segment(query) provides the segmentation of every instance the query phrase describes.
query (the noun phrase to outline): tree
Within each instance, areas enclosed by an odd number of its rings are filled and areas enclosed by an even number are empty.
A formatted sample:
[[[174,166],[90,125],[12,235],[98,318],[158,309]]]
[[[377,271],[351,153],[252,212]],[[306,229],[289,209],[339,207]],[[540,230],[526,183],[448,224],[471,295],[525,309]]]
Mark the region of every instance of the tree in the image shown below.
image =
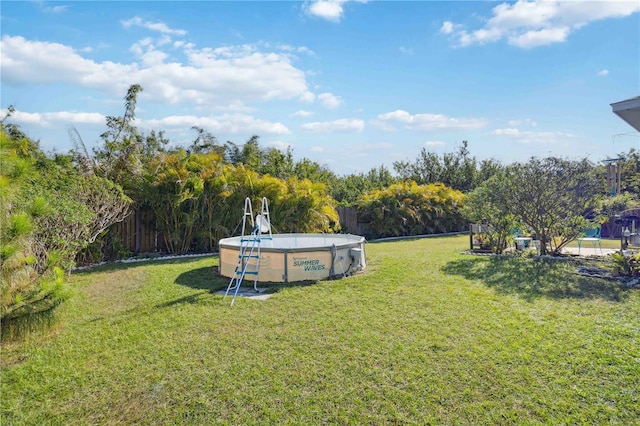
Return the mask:
[[[263,161],[261,166],[257,171],[263,175],[267,174],[280,179],[285,180],[293,176],[294,176],[294,163],[292,150],[289,146],[285,153],[276,148],[272,148],[268,149],[263,152]]]
[[[131,179],[140,176],[142,172],[141,154],[144,148],[144,138],[139,133],[133,123],[135,119],[135,109],[137,101],[137,96],[143,89],[139,84],[130,86],[125,97],[125,111],[122,117],[107,116],[106,123],[108,129],[100,136],[104,143],[104,148],[95,151],[95,157],[99,166],[99,175],[103,176],[126,187],[131,183]]]
[[[3,321],[26,314],[47,310],[61,302],[65,296],[63,285],[62,269],[53,263],[45,262],[38,263],[36,248],[37,244],[34,235],[37,231],[35,222],[39,216],[47,214],[48,206],[47,200],[40,198],[29,199],[27,192],[32,178],[37,175],[34,156],[38,156],[38,146],[13,131],[11,136],[7,134],[3,125],[0,129],[0,156],[2,163],[0,174],[0,282],[1,300],[0,319]]]
[[[541,242],[541,253],[546,255],[548,246],[554,254],[558,254],[565,245],[579,236],[582,230],[594,226],[593,220],[588,219],[584,216],[595,207],[597,194],[603,191],[602,180],[595,177],[593,165],[587,160],[573,161],[550,157],[544,159],[532,158],[526,163],[516,163],[506,168],[499,178],[493,181],[490,188],[496,204],[504,205],[506,210],[532,231]]]
[[[513,229],[517,226],[517,221],[515,216],[502,201],[500,195],[501,183],[501,179],[499,175],[495,175],[486,181],[468,194],[465,199],[465,203],[462,213],[467,219],[473,223],[486,225],[486,234],[489,244],[494,252],[500,254],[506,249]]]
[[[48,310],[65,298],[64,271],[73,267],[75,256],[113,223],[124,218],[130,201],[118,186],[103,178],[79,173],[70,156],[56,155],[53,159],[49,158],[39,149],[38,144],[25,137],[16,140],[0,128],[0,152],[2,159],[2,170],[0,176],[0,210],[2,214],[0,218],[0,278],[2,293],[2,308],[0,317],[5,319]]]
[[[308,179],[299,179],[295,176],[286,180],[283,187],[279,187],[281,192],[272,199],[273,210],[272,215],[272,221],[276,226],[279,232],[310,233],[326,233],[339,231],[340,227],[339,217],[335,207],[335,202],[328,193],[325,184],[321,182],[313,182]]]
[[[439,182],[458,190],[465,192],[472,190],[477,184],[477,161],[475,157],[471,157],[468,147],[468,143],[465,139],[455,153],[446,153],[441,157],[434,153],[428,151],[424,148],[422,149],[419,157],[412,163],[405,161],[398,161],[394,162],[393,167],[401,179],[409,179],[421,184],[435,183]],[[485,172],[490,170],[486,167]],[[483,176],[483,178],[488,178],[488,176]]]
[[[217,170],[210,170],[204,177],[204,190],[201,205],[201,227],[199,233],[199,240],[213,250],[220,239],[234,235],[239,231],[244,204],[244,200],[248,197],[254,201],[258,201],[263,196],[267,196],[272,203],[273,201],[271,194],[260,194],[267,188],[255,186],[261,178],[259,174],[241,164],[235,166],[231,164],[221,164]]]
[[[260,169],[263,159],[263,153],[259,143],[259,136],[253,135],[245,144],[239,146],[232,142],[228,141],[225,147],[225,159],[230,163],[234,165],[244,164],[244,165],[249,167],[256,171]]]
[[[336,178],[331,186],[331,194],[338,204],[344,206],[351,206],[355,204],[362,194],[376,189],[380,190],[384,189],[397,182],[397,180],[385,166],[381,166],[377,168],[372,168],[368,173],[352,174]]]
[[[611,219],[618,215],[623,211],[640,207],[640,202],[637,195],[631,192],[625,192],[612,196],[602,196],[598,197],[597,205],[595,208],[595,213],[602,218],[602,222],[606,222],[605,228],[606,230],[606,234],[603,230],[603,235],[613,236],[614,232],[615,222]]]
[[[473,189],[479,186],[494,176],[499,174],[504,168],[504,165],[496,159],[491,158],[482,160],[476,170],[474,178]]]
[[[79,174],[70,161],[70,157],[57,155],[54,160],[39,165],[38,181],[32,181],[27,190],[28,197],[48,199],[48,214],[37,218],[38,230],[36,236],[41,245],[42,256],[55,251],[65,269],[72,267],[77,254],[105,233],[113,224],[123,221],[129,214],[130,198],[125,195],[121,187],[107,179],[89,174]]]
[[[630,192],[640,196],[640,152],[632,148],[626,153],[622,153],[617,157],[626,159],[618,164],[621,168],[621,192]]]
[[[401,179],[406,180],[412,180],[420,184],[425,184],[429,183],[442,182],[443,168],[440,158],[436,153],[430,152],[423,148],[420,153],[419,157],[412,163],[405,161],[397,161],[392,164],[394,169]]]
[[[294,164],[294,174],[299,180],[308,179],[313,182],[318,182],[330,185],[335,179],[335,175],[328,167],[313,161],[306,158],[304,158]]]
[[[197,132],[197,136],[189,148],[189,151],[193,153],[205,153],[215,151],[222,155],[224,154],[225,148],[218,144],[216,137],[209,132],[197,126],[192,126],[192,130],[194,130]]]

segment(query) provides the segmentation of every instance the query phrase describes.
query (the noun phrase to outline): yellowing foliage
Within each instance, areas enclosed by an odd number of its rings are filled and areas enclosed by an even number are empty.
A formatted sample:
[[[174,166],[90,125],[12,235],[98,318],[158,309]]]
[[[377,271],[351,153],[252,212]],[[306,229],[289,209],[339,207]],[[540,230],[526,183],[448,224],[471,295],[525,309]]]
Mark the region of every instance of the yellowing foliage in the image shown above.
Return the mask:
[[[418,185],[415,181],[408,180],[390,186],[383,190],[375,190],[364,194],[358,201],[358,212],[362,221],[368,223],[369,231],[366,236],[372,238],[415,235],[458,231],[463,229],[465,223],[460,213],[460,209],[464,202],[464,194],[441,183],[435,183],[424,185]]]

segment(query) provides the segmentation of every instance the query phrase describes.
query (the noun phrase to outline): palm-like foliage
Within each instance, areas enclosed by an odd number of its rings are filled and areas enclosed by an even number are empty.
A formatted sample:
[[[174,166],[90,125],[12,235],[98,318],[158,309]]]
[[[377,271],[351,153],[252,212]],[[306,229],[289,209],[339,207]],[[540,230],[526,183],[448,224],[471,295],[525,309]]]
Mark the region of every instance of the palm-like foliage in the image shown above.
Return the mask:
[[[335,202],[327,193],[325,184],[312,182],[307,179],[300,179],[293,177],[286,180],[283,190],[274,201],[274,212],[272,221],[280,232],[297,232],[301,233],[332,232],[339,230],[339,218],[335,206]]]
[[[384,190],[375,190],[364,194],[358,202],[358,212],[363,221],[368,223],[370,231],[367,236],[372,238],[413,235],[460,230],[464,223],[459,211],[463,204],[464,196],[461,192],[440,184],[419,185],[411,180],[392,185]]]
[[[151,165],[155,173],[146,175],[147,189],[147,202],[155,212],[157,228],[162,231],[167,248],[171,253],[182,254],[189,250],[199,223],[201,208],[202,196],[204,192],[204,182],[203,175],[207,173],[207,156],[187,154],[184,150],[169,154],[159,154]],[[219,153],[216,158],[220,158]]]
[[[214,250],[219,239],[240,233],[245,198],[250,198],[254,207],[253,215],[259,214],[260,204],[263,197],[269,199],[271,220],[277,232],[331,232],[339,229],[339,219],[332,199],[326,192],[324,184],[313,183],[308,180],[299,180],[294,177],[285,181],[268,175],[262,176],[255,171],[240,164],[236,166],[222,163],[222,156],[215,152],[200,154],[177,151],[170,154],[159,154],[150,165],[150,171],[146,177],[145,203],[153,209],[158,229],[163,233],[167,249],[170,253],[184,253],[193,248],[200,250]]]

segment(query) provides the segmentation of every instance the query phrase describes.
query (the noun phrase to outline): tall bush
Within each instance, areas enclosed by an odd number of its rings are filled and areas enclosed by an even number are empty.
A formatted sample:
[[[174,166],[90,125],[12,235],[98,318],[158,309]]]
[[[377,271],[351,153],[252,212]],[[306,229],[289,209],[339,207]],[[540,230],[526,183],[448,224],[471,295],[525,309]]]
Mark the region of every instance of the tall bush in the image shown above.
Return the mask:
[[[510,217],[532,232],[541,242],[541,251],[544,255],[549,251],[558,254],[565,245],[579,236],[584,229],[599,225],[596,218],[589,218],[597,204],[597,195],[604,190],[602,179],[597,178],[593,165],[586,159],[578,161],[550,157],[545,159],[531,158],[527,163],[516,163],[507,167],[494,178],[489,180],[483,185],[483,189],[472,196],[472,203],[484,208],[486,215],[485,220],[490,223],[507,226]],[[469,216],[470,219],[479,219],[481,215]]]
[[[59,155],[50,158],[41,151],[37,144],[19,132],[6,133],[3,125],[0,131],[0,154],[2,161],[0,176],[0,246],[2,305],[1,317],[6,319],[47,310],[64,299],[66,292],[64,285],[64,272],[74,266],[74,259],[78,252],[92,242],[112,224],[126,217],[129,201],[120,188],[109,181],[91,174],[80,174],[76,168],[71,156]]]
[[[339,221],[334,201],[327,193],[325,185],[294,177],[284,180],[268,175],[262,175],[242,164],[234,165],[222,163],[222,156],[216,152],[196,154],[181,150],[171,153],[160,154],[150,163],[149,172],[145,179],[146,185],[144,203],[150,206],[155,214],[157,227],[163,234],[168,252],[179,254],[192,250],[204,251],[215,250],[218,240],[239,233],[241,224],[245,198],[252,200],[254,218],[259,212],[262,198],[266,197],[269,202],[271,221],[276,232],[332,232],[339,229]]]
[[[280,232],[315,233],[334,232],[340,230],[339,217],[335,208],[335,200],[328,194],[325,183],[312,182],[308,179],[299,179],[294,176],[285,181],[280,193],[274,200],[274,212],[272,216],[272,221]]]
[[[489,244],[494,252],[500,254],[506,249],[512,235],[513,229],[517,227],[517,220],[515,215],[508,209],[506,204],[501,201],[499,191],[497,190],[500,186],[500,176],[493,176],[482,185],[470,192],[465,199],[465,205],[462,211],[463,215],[472,223],[482,224],[486,225],[486,232]]]
[[[217,153],[199,154],[186,153],[183,149],[172,153],[160,153],[150,164],[149,170],[145,178],[146,187],[144,203],[150,206],[156,216],[156,227],[162,232],[168,252],[176,254],[184,254],[190,250],[194,239],[199,229],[202,225],[201,206],[205,189],[205,178],[211,173],[211,169],[221,160],[221,155]]]
[[[369,231],[366,236],[370,238],[427,234],[463,230],[465,222],[459,211],[464,202],[464,194],[441,183],[435,183],[424,185],[419,185],[413,181],[405,181],[400,183],[394,184],[383,190],[375,190],[363,195],[358,202],[358,213],[364,222],[368,223]]]
[[[326,187],[323,183],[312,182],[307,179],[299,179],[295,176],[284,180],[268,175],[262,175],[242,165],[237,166],[225,165],[222,173],[207,181],[207,188],[212,188],[205,195],[211,199],[207,204],[217,211],[216,229],[225,231],[227,236],[236,234],[240,225],[241,215],[243,211],[245,198],[251,198],[255,216],[259,213],[262,197],[266,197],[269,202],[270,218],[276,232],[333,232],[339,230],[339,220],[334,201],[327,192]]]
[[[38,248],[40,242],[36,237],[38,230],[36,222],[41,217],[49,214],[49,200],[40,197],[32,198],[27,195],[33,178],[37,177],[36,156],[40,156],[36,145],[25,138],[15,139],[11,137],[2,129],[0,133],[0,156],[2,163],[0,174],[0,268],[1,304],[0,319],[4,321],[21,315],[43,311],[52,307],[65,298],[62,269],[54,261],[49,261],[48,257],[41,258]]]

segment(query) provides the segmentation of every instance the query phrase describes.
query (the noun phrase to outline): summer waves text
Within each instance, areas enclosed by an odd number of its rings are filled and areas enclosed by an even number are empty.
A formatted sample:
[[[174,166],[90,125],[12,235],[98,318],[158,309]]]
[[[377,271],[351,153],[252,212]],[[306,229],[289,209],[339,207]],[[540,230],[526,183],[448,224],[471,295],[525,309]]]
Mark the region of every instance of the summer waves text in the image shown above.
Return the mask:
[[[297,259],[299,260],[294,259],[293,266],[296,267],[303,267],[305,271],[315,271],[322,270],[326,269],[324,264],[320,264],[320,260],[314,259],[316,260],[305,260]]]

